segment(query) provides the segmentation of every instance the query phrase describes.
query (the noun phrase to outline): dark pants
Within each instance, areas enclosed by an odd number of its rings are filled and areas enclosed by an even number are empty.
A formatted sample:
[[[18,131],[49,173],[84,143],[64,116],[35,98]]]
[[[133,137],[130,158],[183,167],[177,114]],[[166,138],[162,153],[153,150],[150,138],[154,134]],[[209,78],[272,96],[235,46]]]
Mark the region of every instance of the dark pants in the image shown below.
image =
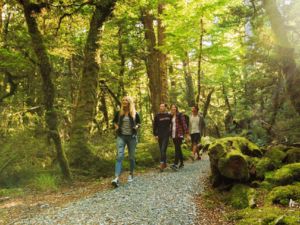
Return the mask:
[[[180,160],[180,164],[183,164],[183,154],[181,149],[182,139],[183,138],[173,138],[173,142],[175,146],[175,157],[174,164],[177,165]]]
[[[166,163],[166,153],[169,140],[169,136],[160,136],[159,135],[158,140],[160,151],[160,162],[162,163]]]

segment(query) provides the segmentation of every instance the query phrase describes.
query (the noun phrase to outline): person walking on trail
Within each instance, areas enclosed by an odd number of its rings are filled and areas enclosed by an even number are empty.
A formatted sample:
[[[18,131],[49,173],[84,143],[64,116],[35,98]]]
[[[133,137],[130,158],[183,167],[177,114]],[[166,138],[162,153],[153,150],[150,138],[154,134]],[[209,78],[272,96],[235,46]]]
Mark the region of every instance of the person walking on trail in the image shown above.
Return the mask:
[[[189,137],[188,135],[189,133],[187,126],[184,115],[183,114],[178,112],[178,108],[175,104],[171,104],[171,117],[172,115],[171,124],[171,136],[173,140],[173,142],[175,146],[175,157],[174,164],[170,166],[173,170],[177,170],[179,168],[183,168],[184,166],[183,159],[183,155],[181,147],[182,142],[185,134],[188,141]],[[177,166],[180,161],[179,167]]]
[[[201,158],[199,151],[198,145],[201,139],[201,117],[199,113],[199,109],[198,106],[193,106],[191,110],[192,112],[189,122],[189,129],[191,137],[192,147],[192,159],[195,160],[200,160]]]
[[[167,112],[167,104],[163,103],[161,104],[160,105],[160,112],[155,115],[153,126],[153,134],[158,141],[159,145],[160,153],[160,169],[161,173],[167,166],[166,160],[167,161],[166,153],[169,141],[170,132],[171,126],[171,114]]]
[[[119,186],[119,177],[121,173],[122,169],[122,162],[124,158],[125,147],[127,146],[129,155],[130,167],[130,173],[128,177],[128,182],[133,182],[133,173],[135,165],[135,153],[137,142],[137,131],[140,126],[141,121],[139,115],[136,111],[132,98],[128,96],[126,96],[122,99],[120,111],[115,114],[113,121],[114,125],[117,135],[116,144],[117,150],[117,154],[115,168],[115,179],[112,180],[112,184],[115,188]]]

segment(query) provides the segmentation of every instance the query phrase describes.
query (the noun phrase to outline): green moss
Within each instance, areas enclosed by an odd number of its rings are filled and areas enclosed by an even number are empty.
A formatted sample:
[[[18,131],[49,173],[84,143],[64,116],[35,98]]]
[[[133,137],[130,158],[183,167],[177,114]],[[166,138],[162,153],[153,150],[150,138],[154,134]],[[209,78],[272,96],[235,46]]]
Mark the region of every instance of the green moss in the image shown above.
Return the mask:
[[[265,154],[265,157],[269,158],[274,163],[277,168],[280,167],[280,166],[282,162],[286,156],[286,153],[281,150],[280,150],[277,148],[273,148],[269,149]]]
[[[218,162],[218,169],[223,176],[232,179],[244,180],[247,181],[250,177],[249,173],[247,160],[243,154],[237,150],[233,150],[225,156],[220,158]]]
[[[281,224],[294,225],[299,224],[300,212],[300,211],[293,211],[286,209],[275,207],[265,206],[267,207],[253,209],[247,208],[234,213],[229,217],[236,223],[233,224],[242,225],[264,225]]]
[[[292,164],[288,164],[277,170],[272,172],[267,172],[265,175],[267,181],[276,185],[285,185],[293,183],[295,181],[300,181],[300,163],[294,163]]]
[[[264,189],[271,190],[274,186],[274,185],[267,181],[262,181],[259,185],[259,187]]]
[[[5,189],[0,189],[0,197],[13,197],[22,196],[24,194],[24,190],[20,188],[9,188],[11,189],[3,188]]]
[[[277,162],[275,162],[271,159],[266,157],[262,157],[264,158],[258,160],[255,162],[256,172],[256,177],[261,180],[264,179],[265,175],[265,174],[267,171],[271,171],[275,169],[279,168],[279,163]]]
[[[280,150],[278,151],[286,152],[289,148],[290,147],[280,144],[279,145],[271,146],[268,150],[273,149]]]
[[[217,139],[214,143],[213,142],[209,148],[209,150],[215,149],[214,148],[215,146],[219,144],[223,146],[224,149],[229,149],[228,146],[231,146],[236,149],[241,151],[244,154],[250,156],[257,157],[261,157],[263,154],[259,147],[255,144],[251,142],[247,139],[243,137],[227,137],[225,138]]]
[[[293,163],[300,162],[300,148],[293,148],[288,150],[286,155],[285,162],[289,163]]]
[[[255,190],[245,185],[240,184],[236,184],[230,191],[230,193],[228,196],[225,201],[233,207],[237,209],[243,209],[248,207],[251,198],[255,198]]]
[[[281,186],[275,188],[269,193],[268,198],[272,203],[276,204],[280,204],[286,206],[289,204],[289,200],[292,199],[295,201],[299,201],[300,199],[300,183],[297,183],[293,185]]]

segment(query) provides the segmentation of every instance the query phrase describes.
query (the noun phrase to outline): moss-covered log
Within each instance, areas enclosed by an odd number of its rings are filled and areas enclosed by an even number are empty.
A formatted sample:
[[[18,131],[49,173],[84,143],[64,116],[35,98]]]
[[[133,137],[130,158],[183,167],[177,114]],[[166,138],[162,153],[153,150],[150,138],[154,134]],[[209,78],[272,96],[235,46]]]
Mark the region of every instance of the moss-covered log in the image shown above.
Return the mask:
[[[209,148],[209,154],[211,166],[212,174],[212,182],[214,186],[218,186],[229,181],[235,180],[244,182],[249,180],[251,175],[253,172],[253,162],[248,158],[257,157],[262,157],[263,153],[259,147],[245,138],[241,137],[226,137],[228,138],[219,139],[212,143]]]

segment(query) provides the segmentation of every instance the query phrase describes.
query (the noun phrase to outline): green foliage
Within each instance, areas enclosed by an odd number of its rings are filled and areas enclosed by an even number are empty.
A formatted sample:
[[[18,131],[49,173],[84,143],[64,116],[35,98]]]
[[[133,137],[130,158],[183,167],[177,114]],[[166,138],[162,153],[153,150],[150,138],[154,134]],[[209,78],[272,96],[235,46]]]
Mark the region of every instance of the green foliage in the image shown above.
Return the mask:
[[[294,201],[299,202],[300,198],[300,183],[296,183],[292,185],[291,185],[275,187],[269,194],[268,197],[271,202],[275,204],[280,204],[287,207],[291,198]]]
[[[10,137],[8,137],[1,147],[0,156],[0,185],[8,187],[9,186],[17,186],[25,183],[39,171],[43,170],[52,166],[52,161],[54,158],[54,153],[52,148],[48,144],[45,136],[42,136],[40,140],[34,137],[31,131],[27,130],[27,131],[20,132]]]
[[[0,197],[6,197],[10,196],[11,197],[15,197],[22,196],[24,194],[24,190],[21,188],[10,188],[4,189],[6,188],[1,189],[0,187]]]
[[[56,191],[58,188],[58,179],[54,176],[50,174],[41,174],[37,176],[30,182],[29,187],[32,189],[43,192],[52,191]]]

